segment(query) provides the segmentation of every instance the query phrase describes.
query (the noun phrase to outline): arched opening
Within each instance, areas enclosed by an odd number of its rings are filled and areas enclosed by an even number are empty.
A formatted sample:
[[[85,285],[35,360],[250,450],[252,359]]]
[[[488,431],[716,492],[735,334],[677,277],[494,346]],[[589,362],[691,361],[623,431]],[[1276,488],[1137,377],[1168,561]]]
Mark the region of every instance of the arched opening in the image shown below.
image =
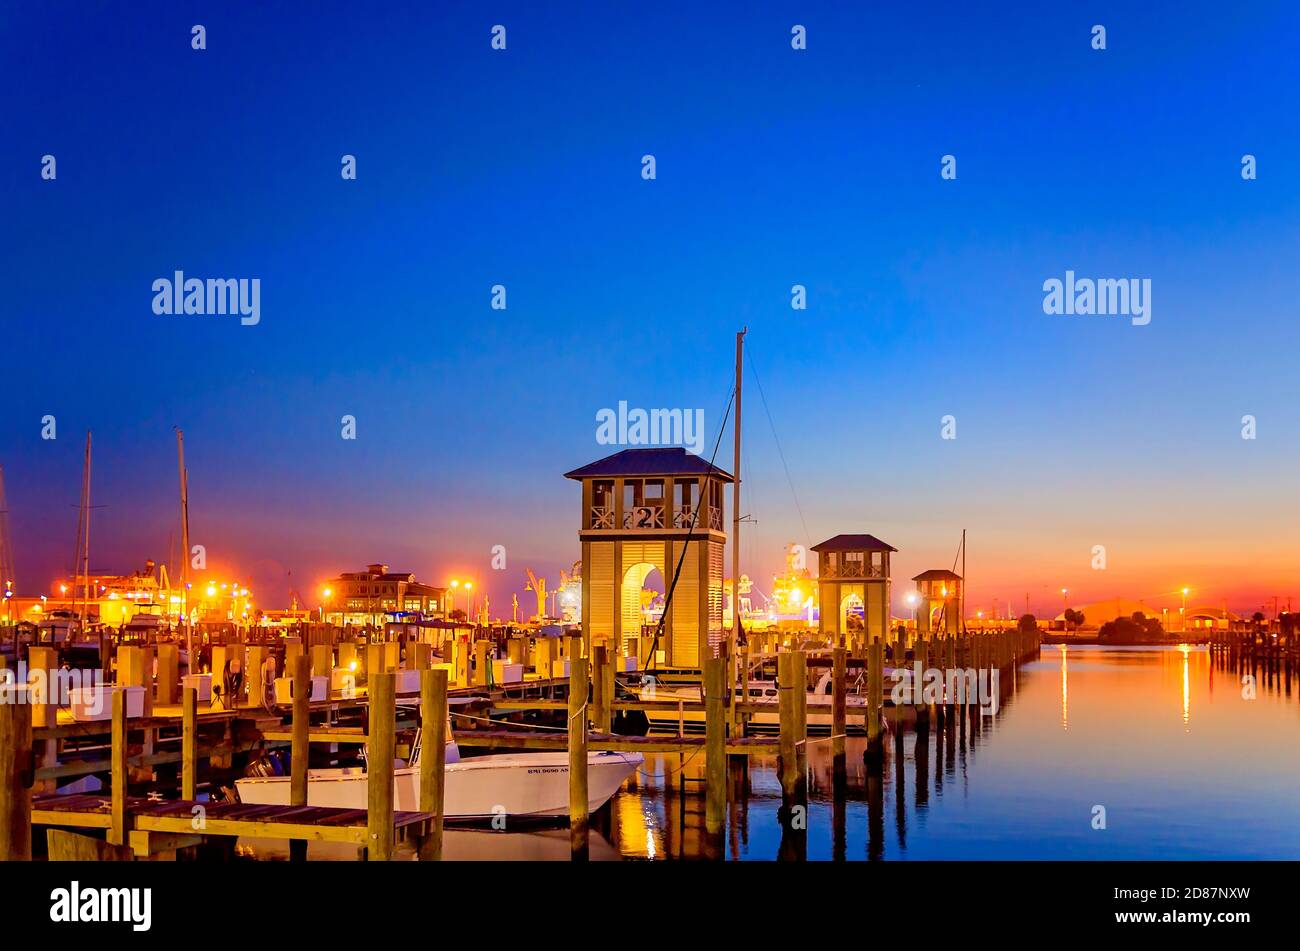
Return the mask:
[[[620,610],[623,654],[639,655],[640,638],[643,627],[657,624],[664,610],[664,594],[663,577],[657,566],[644,562],[627,567],[620,588]]]
[[[849,637],[860,636],[865,629],[865,607],[863,597],[855,592],[851,592],[842,599],[840,607],[840,623],[839,630]]]

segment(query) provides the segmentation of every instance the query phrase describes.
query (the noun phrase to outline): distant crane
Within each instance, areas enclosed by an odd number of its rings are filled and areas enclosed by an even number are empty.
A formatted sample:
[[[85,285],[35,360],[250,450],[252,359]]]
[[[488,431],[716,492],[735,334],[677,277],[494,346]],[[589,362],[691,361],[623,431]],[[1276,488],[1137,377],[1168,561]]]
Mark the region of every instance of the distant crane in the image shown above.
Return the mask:
[[[545,579],[538,579],[531,568],[525,568],[529,582],[525,590],[533,591],[537,599],[537,615],[536,619],[539,623],[546,618],[546,601],[547,589]]]

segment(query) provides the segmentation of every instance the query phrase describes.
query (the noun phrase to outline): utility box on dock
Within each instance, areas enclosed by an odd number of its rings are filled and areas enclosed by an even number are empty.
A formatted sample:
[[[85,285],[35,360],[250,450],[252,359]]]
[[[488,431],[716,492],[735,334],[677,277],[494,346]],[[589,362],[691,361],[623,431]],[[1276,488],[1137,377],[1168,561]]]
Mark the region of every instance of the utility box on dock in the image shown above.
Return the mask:
[[[317,702],[329,699],[329,678],[322,676],[311,676],[310,681],[310,702]],[[275,699],[277,704],[289,705],[294,701],[292,691],[293,679],[288,677],[280,677],[275,680]]]
[[[494,684],[498,685],[523,683],[524,664],[519,663],[511,663],[505,660],[492,660]]]
[[[212,674],[191,674],[182,678],[182,689],[195,688],[197,703],[211,703],[212,697]]]
[[[138,686],[111,686],[106,683],[88,687],[69,689],[69,709],[73,719],[79,722],[101,721],[111,719],[112,714],[113,694],[120,691],[125,694],[126,714],[127,718],[138,718],[144,716],[145,700],[145,688]]]

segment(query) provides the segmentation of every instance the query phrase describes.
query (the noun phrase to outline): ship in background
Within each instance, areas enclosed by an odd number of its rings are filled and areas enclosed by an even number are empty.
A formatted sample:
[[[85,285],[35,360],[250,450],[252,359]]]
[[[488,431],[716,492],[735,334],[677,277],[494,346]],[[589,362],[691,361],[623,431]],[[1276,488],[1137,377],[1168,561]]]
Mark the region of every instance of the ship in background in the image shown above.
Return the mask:
[[[786,571],[773,576],[772,591],[770,597],[758,589],[747,574],[740,575],[739,598],[742,624],[747,628],[757,630],[769,629],[792,630],[816,627],[819,620],[818,581],[807,568],[806,547],[792,542],[785,546]],[[724,583],[726,594],[724,613],[724,625],[731,624],[732,581],[728,578]],[[756,604],[755,593],[762,604]]]

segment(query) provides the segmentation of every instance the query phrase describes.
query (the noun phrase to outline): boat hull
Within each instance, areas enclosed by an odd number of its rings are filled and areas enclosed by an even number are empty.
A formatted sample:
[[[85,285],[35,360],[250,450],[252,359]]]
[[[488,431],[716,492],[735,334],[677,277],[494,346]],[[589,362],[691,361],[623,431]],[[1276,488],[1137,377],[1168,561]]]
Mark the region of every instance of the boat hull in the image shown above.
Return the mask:
[[[450,820],[488,819],[498,816],[545,818],[567,817],[569,813],[569,754],[561,752],[479,757],[445,765],[444,816]],[[361,809],[367,808],[367,773],[359,769],[311,770],[308,785],[308,806]],[[604,805],[643,763],[642,755],[630,753],[591,753],[588,757],[588,809],[592,812]],[[241,802],[262,805],[289,805],[290,777],[246,777],[235,782]],[[419,810],[419,767],[405,767],[394,770],[394,808],[399,811]]]

